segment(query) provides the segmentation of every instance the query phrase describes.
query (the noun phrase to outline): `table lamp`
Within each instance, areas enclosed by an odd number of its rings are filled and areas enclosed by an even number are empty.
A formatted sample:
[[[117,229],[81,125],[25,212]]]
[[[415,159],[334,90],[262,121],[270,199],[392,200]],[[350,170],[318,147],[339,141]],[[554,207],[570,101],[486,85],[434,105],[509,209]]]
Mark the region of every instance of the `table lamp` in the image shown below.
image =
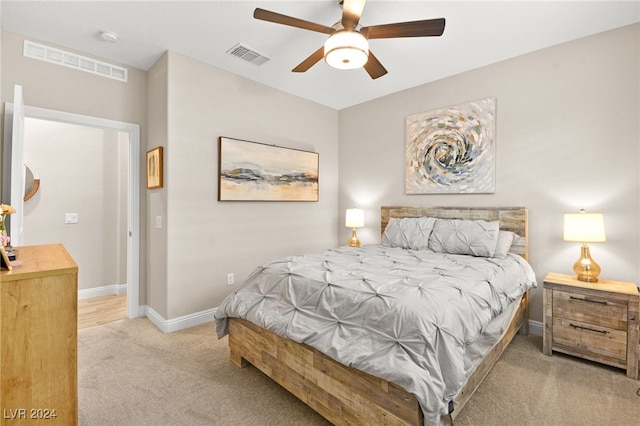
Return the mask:
[[[356,228],[364,226],[364,211],[361,209],[354,209],[347,209],[346,214],[345,227],[352,227],[352,232],[351,236],[348,241],[348,247],[360,247],[361,243],[357,236],[356,232]]]
[[[586,282],[598,282],[598,276],[601,271],[600,267],[591,256],[588,243],[593,242],[606,242],[604,226],[603,213],[588,213],[582,208],[579,213],[564,213],[564,241],[577,242],[582,243],[580,257],[573,266],[573,270],[576,272],[578,280]]]

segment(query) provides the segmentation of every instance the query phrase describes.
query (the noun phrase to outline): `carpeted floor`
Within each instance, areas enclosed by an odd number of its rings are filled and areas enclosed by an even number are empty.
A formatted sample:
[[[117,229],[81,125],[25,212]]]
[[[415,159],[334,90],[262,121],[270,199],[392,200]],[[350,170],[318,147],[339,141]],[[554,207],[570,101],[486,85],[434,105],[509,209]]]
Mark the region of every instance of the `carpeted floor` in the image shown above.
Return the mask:
[[[155,425],[328,425],[326,421],[305,405],[253,367],[240,369],[228,361],[227,338],[217,341],[212,323],[169,334],[163,334],[145,318],[120,321],[79,331],[78,336],[79,425]],[[455,425],[640,425],[640,397],[637,393],[640,383],[626,378],[623,371],[561,355],[546,357],[541,353],[542,339],[538,336],[517,336],[511,345],[456,420]]]

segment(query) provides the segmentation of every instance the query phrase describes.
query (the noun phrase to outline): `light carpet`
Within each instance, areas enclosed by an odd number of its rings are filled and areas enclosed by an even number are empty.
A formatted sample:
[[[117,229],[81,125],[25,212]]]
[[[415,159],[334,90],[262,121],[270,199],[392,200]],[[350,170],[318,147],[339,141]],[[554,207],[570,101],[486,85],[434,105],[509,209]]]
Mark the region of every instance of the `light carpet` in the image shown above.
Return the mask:
[[[227,339],[217,340],[212,323],[165,335],[145,318],[120,321],[78,331],[79,421],[80,425],[301,425],[325,425],[329,423],[281,387],[253,367],[239,368],[229,361]],[[553,358],[542,355],[542,339],[538,336],[517,336],[456,420],[455,425],[640,425],[640,382],[626,378],[623,371],[571,357],[554,354]]]

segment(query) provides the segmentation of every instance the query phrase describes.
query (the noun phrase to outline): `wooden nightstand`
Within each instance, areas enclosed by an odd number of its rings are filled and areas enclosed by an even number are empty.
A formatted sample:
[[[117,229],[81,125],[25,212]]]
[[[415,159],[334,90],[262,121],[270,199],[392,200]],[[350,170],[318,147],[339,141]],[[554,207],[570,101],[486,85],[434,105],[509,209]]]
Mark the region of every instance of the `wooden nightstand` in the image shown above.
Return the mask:
[[[596,283],[581,282],[573,276],[551,273],[544,278],[544,322],[543,351],[545,355],[552,356],[552,351],[556,351],[625,369],[627,377],[638,379],[639,321],[640,299],[637,287],[634,283],[601,279]]]

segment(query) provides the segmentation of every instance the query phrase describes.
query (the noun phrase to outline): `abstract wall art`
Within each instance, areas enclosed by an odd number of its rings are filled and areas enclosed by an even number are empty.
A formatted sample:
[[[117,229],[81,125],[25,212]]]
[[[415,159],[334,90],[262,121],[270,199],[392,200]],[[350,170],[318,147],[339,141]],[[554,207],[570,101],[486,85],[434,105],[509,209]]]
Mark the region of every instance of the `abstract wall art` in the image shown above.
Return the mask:
[[[257,143],[224,137],[219,137],[219,174],[218,201],[318,201],[319,157],[318,153]]]
[[[495,140],[496,100],[493,96],[486,98],[454,106],[408,116],[406,120],[406,156],[405,193],[410,194],[463,193],[495,193]]]

